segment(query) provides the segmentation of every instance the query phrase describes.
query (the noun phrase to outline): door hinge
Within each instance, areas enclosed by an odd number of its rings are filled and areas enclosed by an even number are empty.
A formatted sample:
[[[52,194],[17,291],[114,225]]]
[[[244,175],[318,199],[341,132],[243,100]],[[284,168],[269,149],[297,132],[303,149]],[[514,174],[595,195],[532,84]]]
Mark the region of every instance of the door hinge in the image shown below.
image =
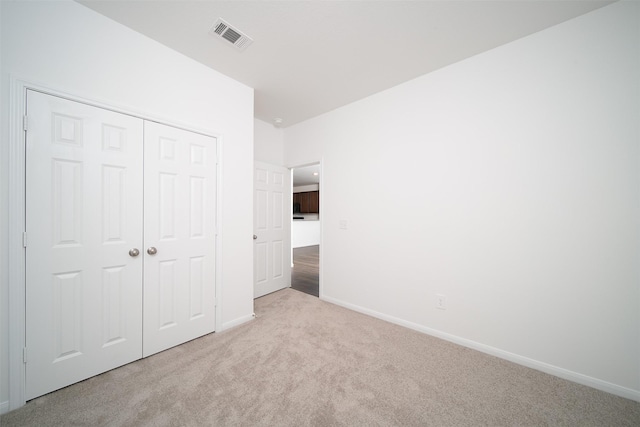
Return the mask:
[[[25,346],[23,349],[23,363],[26,364],[27,362],[27,349]]]
[[[28,117],[29,116],[25,115],[23,117],[23,130],[26,131],[28,130]]]
[[[25,232],[27,231],[23,232],[22,238],[23,242],[23,247],[26,248],[27,246],[27,232]]]

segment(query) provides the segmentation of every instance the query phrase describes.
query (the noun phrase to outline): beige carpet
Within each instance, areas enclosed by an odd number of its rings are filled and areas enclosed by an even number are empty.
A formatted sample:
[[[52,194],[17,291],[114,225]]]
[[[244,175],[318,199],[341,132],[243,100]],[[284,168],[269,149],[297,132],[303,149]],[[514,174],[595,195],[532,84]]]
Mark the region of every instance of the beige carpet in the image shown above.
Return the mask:
[[[287,289],[256,300],[256,320],[231,330],[210,335],[31,401],[25,407],[1,417],[2,426],[335,426],[546,426],[640,426],[640,404],[564,380],[326,303],[306,294]]]

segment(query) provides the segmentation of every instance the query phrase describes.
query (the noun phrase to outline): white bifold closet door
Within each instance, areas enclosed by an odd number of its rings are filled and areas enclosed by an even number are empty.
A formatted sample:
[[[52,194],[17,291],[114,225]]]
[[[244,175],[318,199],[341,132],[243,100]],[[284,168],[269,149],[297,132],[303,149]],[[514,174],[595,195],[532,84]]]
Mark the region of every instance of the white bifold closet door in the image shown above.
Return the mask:
[[[216,139],[95,107],[28,90],[27,97],[28,127],[26,141],[26,398],[31,399],[213,331],[215,327],[215,213]]]
[[[139,119],[35,92],[29,91],[27,99],[28,123],[26,154],[26,224],[27,236],[26,259],[26,398],[30,399],[140,358],[142,354],[142,288],[143,256],[129,256],[129,250],[143,247],[143,185],[141,164],[143,159],[143,122]]]
[[[215,287],[216,145],[214,138],[147,121],[145,125],[145,187],[144,192],[145,218],[144,317],[144,357],[214,331],[215,320]]]

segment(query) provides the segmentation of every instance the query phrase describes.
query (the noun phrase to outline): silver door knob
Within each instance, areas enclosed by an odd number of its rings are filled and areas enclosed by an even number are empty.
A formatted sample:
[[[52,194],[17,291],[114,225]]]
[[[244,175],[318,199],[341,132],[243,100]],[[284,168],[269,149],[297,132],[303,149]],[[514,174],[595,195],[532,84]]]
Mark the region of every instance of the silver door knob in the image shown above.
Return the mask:
[[[147,249],[147,253],[150,255],[155,255],[157,253],[157,249],[154,247],[150,247]]]
[[[257,239],[257,235],[254,234],[253,237],[254,241],[255,240]]]
[[[135,257],[139,255],[140,252],[139,251],[137,248],[134,248],[129,250],[129,254],[131,257]]]

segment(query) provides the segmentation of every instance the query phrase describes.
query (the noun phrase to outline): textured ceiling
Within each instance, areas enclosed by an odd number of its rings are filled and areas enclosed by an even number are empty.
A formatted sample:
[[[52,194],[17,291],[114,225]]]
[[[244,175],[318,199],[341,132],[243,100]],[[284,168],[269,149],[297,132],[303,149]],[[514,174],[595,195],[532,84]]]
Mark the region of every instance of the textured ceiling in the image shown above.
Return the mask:
[[[445,66],[573,18],[613,2],[590,0],[484,0],[370,1],[138,1],[93,0],[79,2],[94,10],[255,89],[255,117],[268,122],[281,117],[285,127],[321,114]],[[208,31],[219,16],[255,40],[245,51],[240,52],[227,42],[210,36]]]

